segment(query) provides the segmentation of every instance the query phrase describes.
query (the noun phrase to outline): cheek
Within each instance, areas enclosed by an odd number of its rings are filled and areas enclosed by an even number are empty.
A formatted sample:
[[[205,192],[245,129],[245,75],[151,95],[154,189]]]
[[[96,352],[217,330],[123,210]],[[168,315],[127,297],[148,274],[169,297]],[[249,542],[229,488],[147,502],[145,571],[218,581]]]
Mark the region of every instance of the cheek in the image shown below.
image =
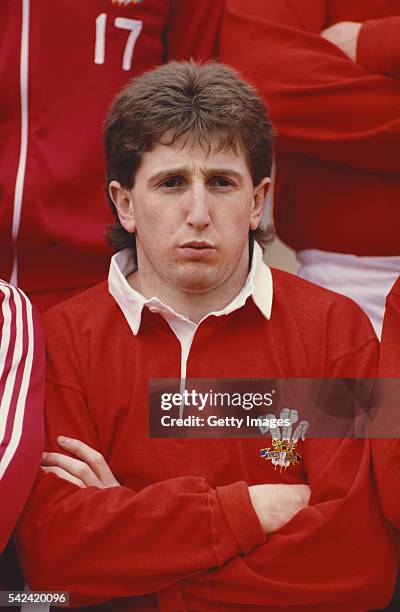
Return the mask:
[[[178,226],[182,219],[182,211],[179,202],[169,199],[153,197],[149,204],[146,205],[139,213],[144,223],[145,223],[153,227],[160,226],[168,228],[169,227]]]
[[[223,234],[232,236],[235,242],[239,241],[243,237],[247,237],[250,226],[250,209],[236,206],[232,202],[232,206],[223,211],[219,211],[219,226]]]
[[[154,252],[159,253],[170,245],[179,225],[179,221],[176,217],[176,213],[161,206],[157,207],[153,206],[139,212],[137,216],[137,236],[141,242]]]

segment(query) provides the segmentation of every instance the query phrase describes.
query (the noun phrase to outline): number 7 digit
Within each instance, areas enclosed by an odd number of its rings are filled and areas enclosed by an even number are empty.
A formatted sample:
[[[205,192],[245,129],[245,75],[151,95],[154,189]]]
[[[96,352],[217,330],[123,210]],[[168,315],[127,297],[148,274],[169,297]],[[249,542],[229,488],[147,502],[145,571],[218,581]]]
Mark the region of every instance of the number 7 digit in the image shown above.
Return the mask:
[[[143,27],[143,23],[142,21],[125,18],[121,17],[117,17],[114,22],[116,28],[122,29],[130,31],[125,48],[123,56],[122,68],[127,71],[130,71],[132,66],[132,61],[135,45],[141,32]]]

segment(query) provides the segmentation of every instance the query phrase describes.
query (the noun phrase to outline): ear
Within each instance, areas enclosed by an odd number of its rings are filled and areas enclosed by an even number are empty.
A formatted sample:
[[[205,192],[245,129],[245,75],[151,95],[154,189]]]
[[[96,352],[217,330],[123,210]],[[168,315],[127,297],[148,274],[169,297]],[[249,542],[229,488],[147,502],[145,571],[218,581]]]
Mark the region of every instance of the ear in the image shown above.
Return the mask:
[[[250,229],[255,231],[258,227],[263,214],[267,195],[271,184],[271,180],[269,177],[265,177],[254,189],[253,194],[253,198],[251,211],[250,218]]]
[[[126,188],[122,187],[118,181],[114,180],[109,183],[109,194],[116,208],[121,225],[130,233],[135,233],[136,227],[133,206],[132,195],[131,191]]]

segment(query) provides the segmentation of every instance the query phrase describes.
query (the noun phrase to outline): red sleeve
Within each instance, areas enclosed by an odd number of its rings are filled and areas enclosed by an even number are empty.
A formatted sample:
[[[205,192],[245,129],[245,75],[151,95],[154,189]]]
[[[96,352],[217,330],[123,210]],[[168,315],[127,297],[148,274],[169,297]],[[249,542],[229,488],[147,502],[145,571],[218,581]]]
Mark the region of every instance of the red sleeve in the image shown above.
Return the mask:
[[[0,552],[4,549],[25,503],[37,472],[43,447],[44,357],[44,345],[41,324],[37,314],[22,291],[0,282],[0,464]]]
[[[373,75],[360,65],[353,62],[335,46],[321,37],[320,32],[327,24],[326,0],[252,0],[228,0],[226,14],[222,28],[220,54],[222,60],[235,66],[255,85],[264,98],[278,131],[277,147],[280,152],[307,155],[320,159],[343,163],[366,171],[396,173],[400,170],[400,157],[397,153],[400,146],[400,81],[382,76]]]
[[[357,61],[362,65],[370,72],[396,78],[400,78],[400,16],[392,16],[385,18],[365,21],[363,24],[359,34],[357,48]]]
[[[382,517],[370,472],[370,441],[366,439],[306,439],[304,446],[304,467],[312,494],[308,507],[302,510],[279,531],[269,536],[267,542],[247,555],[236,557],[220,568],[209,570],[182,583],[182,594],[189,609],[211,610],[211,602],[221,602],[234,611],[243,605],[273,607],[279,609],[313,610],[344,609],[349,612],[384,607],[389,600],[394,587],[398,559],[391,533]],[[377,363],[377,342],[369,340],[358,349],[329,365],[326,370],[334,377],[375,376]],[[372,335],[364,316],[357,318],[358,328],[354,333],[364,335],[364,340]],[[351,326],[343,321],[339,326],[337,316],[335,326],[338,343],[341,334],[350,336]]]
[[[217,493],[202,477],[180,477],[156,483],[137,491],[124,487],[101,489],[94,487],[82,489],[53,475],[41,471],[18,527],[17,542],[21,562],[27,582],[35,590],[69,590],[73,606],[93,604],[118,597],[127,597],[155,592],[199,571],[222,564],[228,559],[265,541],[265,536],[250,501],[245,483],[235,483],[226,487],[225,494],[236,504],[247,507],[247,526],[239,535],[234,535]],[[81,359],[85,359],[74,346],[70,329],[58,321],[57,326],[46,325],[48,362],[46,392],[46,450],[60,451],[55,438],[61,434],[77,438],[100,451],[95,424],[90,412],[90,399],[83,391],[80,374]],[[61,371],[69,378],[60,379]]]
[[[171,0],[171,17],[167,40],[168,60],[185,60],[192,58],[199,60],[206,60],[218,56],[218,36],[224,8],[225,0],[182,0]]]

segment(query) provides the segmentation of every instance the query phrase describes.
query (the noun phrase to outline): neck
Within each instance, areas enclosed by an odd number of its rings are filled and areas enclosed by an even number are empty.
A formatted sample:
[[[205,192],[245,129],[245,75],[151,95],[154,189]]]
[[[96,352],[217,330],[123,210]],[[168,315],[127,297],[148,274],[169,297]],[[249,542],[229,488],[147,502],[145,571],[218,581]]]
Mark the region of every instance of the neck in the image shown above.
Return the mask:
[[[127,279],[131,287],[140,293],[147,299],[155,297],[178,313],[186,317],[194,323],[198,323],[208,314],[222,310],[238,295],[245,284],[249,269],[248,250],[245,255],[229,278],[215,288],[202,292],[178,290],[170,284],[166,283],[153,271],[144,270],[140,263],[138,269],[129,275]]]

